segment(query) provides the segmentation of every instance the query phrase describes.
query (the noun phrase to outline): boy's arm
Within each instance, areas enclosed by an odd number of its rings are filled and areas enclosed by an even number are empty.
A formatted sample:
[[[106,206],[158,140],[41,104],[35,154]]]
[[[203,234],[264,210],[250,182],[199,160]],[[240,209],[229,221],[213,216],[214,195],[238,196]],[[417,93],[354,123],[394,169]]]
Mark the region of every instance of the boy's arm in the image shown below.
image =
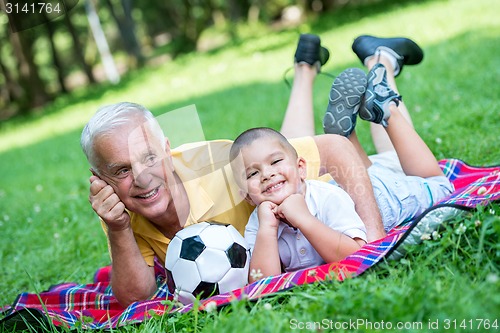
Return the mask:
[[[354,239],[326,225],[311,214],[308,208],[303,196],[298,193],[287,198],[279,207],[279,211],[278,215],[282,215],[289,223],[300,230],[318,253],[323,259],[327,263],[339,261],[358,250],[365,244],[364,240],[357,238]]]
[[[256,243],[253,251],[250,263],[250,271],[249,282],[251,283],[264,277],[281,274],[281,266],[278,249],[278,242],[277,233],[273,230],[266,230],[267,228],[260,227],[257,233]],[[261,273],[256,275],[255,273]]]
[[[346,235],[327,226],[313,216],[309,214],[309,216],[301,218],[301,222],[297,223],[297,227],[304,235],[318,253],[326,263],[336,262],[341,260],[360,249],[366,242],[359,238],[354,239]]]
[[[279,222],[272,211],[275,205],[269,202],[264,202],[259,205],[258,210],[259,225],[255,240],[255,244],[250,262],[249,281],[251,283],[264,277],[281,274],[281,265],[278,247],[278,228]],[[254,274],[260,271],[260,274]]]

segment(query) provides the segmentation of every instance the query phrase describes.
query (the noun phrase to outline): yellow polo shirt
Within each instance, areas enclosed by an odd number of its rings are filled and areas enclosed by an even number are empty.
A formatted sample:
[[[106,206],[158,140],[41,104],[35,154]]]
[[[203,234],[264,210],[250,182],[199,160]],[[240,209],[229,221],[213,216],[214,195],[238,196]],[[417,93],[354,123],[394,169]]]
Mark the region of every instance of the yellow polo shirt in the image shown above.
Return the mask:
[[[243,235],[245,226],[254,207],[242,199],[239,194],[237,185],[234,180],[229,162],[229,152],[232,142],[227,139],[186,144],[172,150],[172,158],[175,171],[183,182],[190,204],[190,212],[186,226],[203,221],[211,220],[231,224]],[[167,249],[170,239],[166,237],[151,223],[142,216],[131,212],[131,222],[135,237],[140,250],[148,265],[154,266],[154,255],[164,264]],[[290,140],[300,156],[307,161],[307,179],[318,179],[320,160],[318,149],[312,137],[305,137]]]

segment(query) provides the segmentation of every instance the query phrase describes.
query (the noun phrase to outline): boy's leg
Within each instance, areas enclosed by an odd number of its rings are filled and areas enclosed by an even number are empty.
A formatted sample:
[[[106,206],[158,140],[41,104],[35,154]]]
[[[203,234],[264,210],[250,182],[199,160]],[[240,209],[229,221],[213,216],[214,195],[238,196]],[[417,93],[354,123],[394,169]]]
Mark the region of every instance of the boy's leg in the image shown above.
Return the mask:
[[[408,122],[399,108],[395,105],[390,105],[391,116],[388,120],[388,125],[385,129],[398,155],[402,168],[406,175],[413,176],[417,176],[425,178],[444,175],[434,155],[412,126]]]
[[[318,36],[310,34],[301,34],[294,57],[294,66],[295,74],[290,97],[280,132],[289,139],[296,137],[311,136],[315,135],[313,104],[313,85],[315,77],[322,67],[329,59],[329,51],[325,48],[321,46],[321,42]]]
[[[436,159],[428,147],[411,125],[405,118],[404,114],[396,104],[400,104],[399,99],[400,95],[393,91],[389,85],[386,76],[386,68],[382,63],[374,64],[369,73],[367,89],[365,101],[363,108],[360,112],[360,117],[366,120],[383,124],[390,140],[396,151],[402,167],[406,175],[413,176],[417,176],[425,178],[435,176],[444,176],[438,164]]]
[[[306,64],[295,64],[294,66],[295,74],[291,92],[285,115],[280,132],[288,139],[297,137],[312,136],[315,134],[313,103],[313,83],[317,73],[316,67]]]
[[[395,149],[405,174],[423,177],[439,176],[443,175],[433,154],[414,129],[408,110],[401,100],[395,79],[400,73],[404,65],[412,65],[420,63],[423,58],[423,52],[417,44],[408,38],[380,38],[372,36],[359,36],[353,43],[352,48],[359,58],[369,69],[367,89],[364,104],[360,109],[360,117],[373,123],[382,124],[386,135],[382,133],[381,126],[372,128],[374,135],[373,139],[378,152]]]
[[[379,124],[374,123],[370,123],[370,128],[372,140],[375,147],[377,153],[381,153],[395,150],[393,145],[390,139],[383,126]],[[370,71],[377,62],[382,63],[386,67],[387,73],[387,80],[390,87],[394,91],[399,95],[399,91],[395,80],[394,71],[390,62],[386,57],[382,56],[378,58],[373,57],[368,61],[366,65]],[[403,101],[400,101],[399,106],[399,111],[404,117],[407,121],[409,125],[413,127],[413,123],[410,115],[407,108]]]
[[[405,65],[415,65],[421,62],[423,58],[423,51],[415,42],[410,39],[402,37],[388,38],[383,38],[367,35],[363,35],[356,38],[351,46],[353,50],[363,64],[370,70],[376,63],[381,62],[387,69],[387,79],[389,84],[394,91],[399,94],[395,79],[401,72]],[[387,134],[382,126],[372,123],[370,126],[373,143],[378,153],[395,150]],[[400,110],[407,120],[413,126],[410,115],[404,104],[400,103]],[[390,55],[392,62],[385,56],[380,56],[383,55]]]
[[[370,166],[371,162],[360,143],[355,130],[358,112],[366,90],[367,80],[365,72],[358,68],[348,68],[339,74],[333,81],[329,96],[329,101],[325,115],[323,119],[323,128],[325,133],[341,135],[347,137],[353,145],[366,168]]]

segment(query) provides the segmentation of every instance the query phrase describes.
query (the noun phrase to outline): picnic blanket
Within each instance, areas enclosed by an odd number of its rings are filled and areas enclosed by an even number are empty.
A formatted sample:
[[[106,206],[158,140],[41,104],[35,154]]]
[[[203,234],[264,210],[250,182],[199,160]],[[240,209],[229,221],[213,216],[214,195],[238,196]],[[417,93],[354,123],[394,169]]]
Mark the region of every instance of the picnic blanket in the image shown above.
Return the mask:
[[[484,167],[471,166],[458,159],[446,159],[439,162],[440,166],[455,188],[453,193],[428,209],[418,217],[391,230],[386,237],[363,246],[360,250],[338,262],[270,277],[262,279],[232,292],[214,296],[202,300],[197,305],[203,310],[210,302],[210,306],[223,306],[232,301],[246,299],[253,300],[298,286],[319,281],[327,281],[333,279],[341,281],[345,279],[360,275],[384,259],[398,259],[403,256],[408,244],[416,244],[422,241],[422,234],[431,232],[444,222],[464,214],[478,206],[500,200],[500,166]],[[165,304],[166,299],[173,299],[167,288],[164,268],[157,264],[155,270],[159,289],[149,300],[134,303],[126,308],[121,307],[112,294],[109,282],[110,267],[103,267],[96,272],[94,283],[85,285],[73,283],[65,283],[52,286],[46,291],[39,294],[24,293],[20,294],[8,311],[8,315],[0,321],[0,327],[9,328],[16,326],[20,330],[28,325],[41,326],[50,324],[72,328],[79,327],[85,329],[110,329],[125,325],[141,322],[155,315],[162,315],[168,312],[187,312],[193,308],[193,304],[175,307]]]

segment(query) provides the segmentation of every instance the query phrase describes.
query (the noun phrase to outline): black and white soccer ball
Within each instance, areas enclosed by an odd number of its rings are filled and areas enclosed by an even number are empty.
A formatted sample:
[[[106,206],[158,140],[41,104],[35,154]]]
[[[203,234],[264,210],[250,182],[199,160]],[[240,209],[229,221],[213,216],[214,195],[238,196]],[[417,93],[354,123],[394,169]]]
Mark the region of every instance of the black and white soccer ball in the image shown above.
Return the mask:
[[[172,278],[174,284],[169,283],[171,292],[175,293],[178,300],[184,304],[192,303],[198,295],[201,299],[217,294],[229,292],[242,287],[248,283],[248,276],[250,257],[250,252],[248,244],[242,236],[233,226],[210,221],[211,222],[201,222],[187,227],[179,231],[170,242],[167,250],[165,264],[168,276]]]

